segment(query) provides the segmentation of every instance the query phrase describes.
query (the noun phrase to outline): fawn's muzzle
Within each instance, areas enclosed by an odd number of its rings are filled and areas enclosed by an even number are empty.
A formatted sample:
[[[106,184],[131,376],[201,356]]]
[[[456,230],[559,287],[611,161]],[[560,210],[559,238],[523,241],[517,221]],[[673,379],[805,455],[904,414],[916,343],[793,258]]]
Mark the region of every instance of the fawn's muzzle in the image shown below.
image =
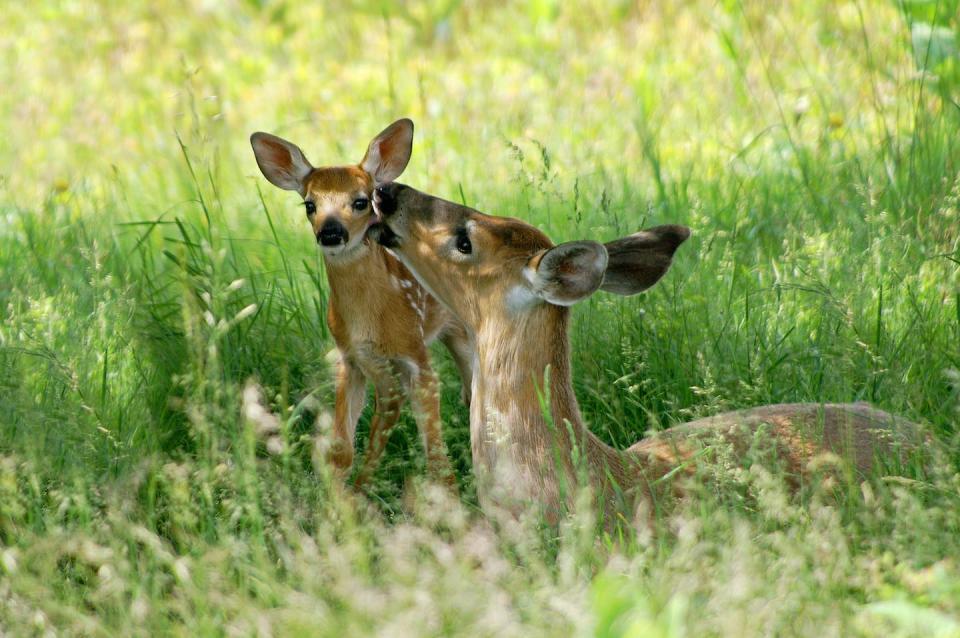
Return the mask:
[[[328,219],[321,228],[317,236],[317,242],[323,246],[334,246],[347,242],[349,238],[349,234],[346,228],[339,222],[334,219]]]

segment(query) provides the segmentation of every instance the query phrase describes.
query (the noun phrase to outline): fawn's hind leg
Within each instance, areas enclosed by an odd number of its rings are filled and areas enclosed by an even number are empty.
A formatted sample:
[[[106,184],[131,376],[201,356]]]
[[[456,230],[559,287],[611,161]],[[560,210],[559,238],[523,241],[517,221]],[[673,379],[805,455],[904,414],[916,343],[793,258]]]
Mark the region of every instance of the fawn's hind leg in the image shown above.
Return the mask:
[[[442,423],[440,413],[439,383],[425,352],[421,365],[412,372],[410,399],[422,440],[426,457],[428,474],[434,479],[453,487],[456,483],[442,435]]]
[[[390,433],[398,422],[405,395],[403,382],[392,370],[387,369],[377,372],[373,381],[375,388],[375,412],[371,420],[368,443],[363,462],[355,480],[355,486],[360,487],[370,479],[376,470],[389,438]]]

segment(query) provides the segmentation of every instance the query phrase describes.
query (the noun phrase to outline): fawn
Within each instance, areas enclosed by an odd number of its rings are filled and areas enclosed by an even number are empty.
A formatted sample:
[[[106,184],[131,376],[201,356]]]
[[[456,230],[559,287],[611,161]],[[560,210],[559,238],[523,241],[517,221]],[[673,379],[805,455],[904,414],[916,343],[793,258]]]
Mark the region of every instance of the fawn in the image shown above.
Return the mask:
[[[307,217],[322,252],[330,290],[327,320],[339,353],[332,439],[327,455],[337,474],[344,477],[353,464],[355,428],[366,401],[366,382],[375,388],[375,412],[371,420],[368,448],[355,482],[360,486],[372,475],[383,452],[391,429],[396,425],[405,396],[409,396],[426,455],[429,472],[451,484],[453,477],[442,436],[437,379],[431,367],[427,346],[438,337],[450,351],[458,367],[464,387],[463,398],[468,403],[473,349],[464,327],[429,294],[394,256],[367,236],[376,219],[369,201],[374,186],[397,178],[405,168],[412,152],[413,124],[408,118],[393,123],[371,141],[362,161],[357,165],[314,168],[296,145],[268,133],[256,132],[249,138],[263,176],[280,189],[296,191],[303,198]]]
[[[552,521],[570,500],[574,487],[584,475],[608,518],[645,502],[649,512],[660,486],[675,474],[690,471],[701,457],[702,441],[713,435],[732,444],[733,453],[742,459],[757,436],[769,440],[778,459],[795,476],[802,476],[813,456],[825,450],[844,454],[862,475],[874,470],[875,452],[894,450],[894,439],[915,430],[915,425],[864,404],[778,404],[726,413],[677,426],[641,440],[624,452],[604,444],[583,424],[572,385],[568,333],[569,307],[600,289],[624,295],[637,293],[655,284],[670,267],[674,251],[690,236],[684,226],[659,226],[604,245],[594,241],[576,241],[555,245],[541,231],[517,219],[489,216],[393,182],[374,189],[374,205],[384,222],[377,232],[379,242],[390,247],[422,283],[461,320],[475,339],[476,354],[470,411],[472,457],[482,501],[516,511],[538,502]],[[576,468],[575,455],[584,463]]]

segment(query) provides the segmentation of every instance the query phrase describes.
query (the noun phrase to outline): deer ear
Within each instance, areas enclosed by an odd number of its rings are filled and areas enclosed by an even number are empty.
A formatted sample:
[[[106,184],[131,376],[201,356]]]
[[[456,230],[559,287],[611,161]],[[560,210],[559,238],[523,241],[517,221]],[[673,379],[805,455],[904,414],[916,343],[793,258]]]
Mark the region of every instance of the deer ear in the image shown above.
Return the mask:
[[[271,183],[280,188],[286,190],[296,191],[303,195],[304,181],[311,171],[312,167],[300,149],[295,145],[281,138],[267,133],[257,132],[252,135],[250,139],[258,165],[264,175]]]
[[[606,243],[605,247],[609,256],[607,267],[600,289],[626,296],[636,294],[654,285],[670,268],[674,252],[690,235],[690,228],[678,225],[665,225],[638,232],[629,236]]]
[[[373,179],[376,185],[392,181],[399,177],[406,167],[411,157],[414,128],[413,122],[407,118],[403,118],[390,125],[372,140],[360,165]]]
[[[606,249],[600,243],[593,241],[574,241],[561,244],[538,253],[530,259],[526,272],[534,294],[555,305],[569,306],[589,296],[599,288],[602,282],[608,259]]]

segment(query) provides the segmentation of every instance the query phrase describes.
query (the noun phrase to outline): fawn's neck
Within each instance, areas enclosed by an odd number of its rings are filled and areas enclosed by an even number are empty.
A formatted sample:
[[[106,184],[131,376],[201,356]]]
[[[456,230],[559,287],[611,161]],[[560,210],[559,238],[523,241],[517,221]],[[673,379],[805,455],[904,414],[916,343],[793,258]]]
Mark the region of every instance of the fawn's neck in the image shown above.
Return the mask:
[[[366,240],[348,254],[331,257],[324,253],[323,258],[328,281],[333,295],[350,294],[352,290],[356,290],[358,283],[369,277],[371,269],[376,270],[383,269],[385,251],[379,246]]]
[[[423,320],[418,316],[413,316],[408,306],[398,307],[397,303],[405,303],[402,298],[398,301],[399,280],[394,272],[400,267],[398,263],[390,263],[391,257],[378,245],[365,243],[353,251],[348,259],[323,257],[330,291],[327,318],[330,329],[339,348],[349,350],[359,343],[370,342],[378,343],[395,332],[396,325],[382,323],[382,317],[394,317],[394,324],[400,323],[405,331],[417,330],[417,326],[407,323]]]

